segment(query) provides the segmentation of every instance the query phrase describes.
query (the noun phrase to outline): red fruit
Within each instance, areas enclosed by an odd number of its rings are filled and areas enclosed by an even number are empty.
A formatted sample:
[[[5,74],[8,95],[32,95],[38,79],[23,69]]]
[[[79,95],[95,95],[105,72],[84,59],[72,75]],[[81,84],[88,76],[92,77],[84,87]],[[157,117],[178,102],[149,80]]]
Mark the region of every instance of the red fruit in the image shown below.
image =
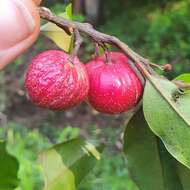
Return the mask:
[[[106,59],[104,55],[95,59],[91,61],[86,65],[87,71],[89,76],[90,86],[88,97],[89,102],[97,111],[105,113],[114,114],[124,112],[129,110],[135,106],[138,102],[142,95],[143,91],[143,86],[140,79],[130,66],[128,63],[128,58],[124,54],[117,52],[111,52],[110,55],[111,62],[106,64]]]
[[[25,86],[28,92],[28,94],[32,102],[41,107],[47,108],[55,110],[60,110],[69,108],[74,106],[78,104],[86,98],[88,93],[89,87],[89,82],[87,73],[84,65],[80,62],[78,58],[74,58],[74,65],[68,61],[69,55],[62,51],[54,50],[50,50],[40,54],[33,59],[31,64],[28,69],[25,80]]]

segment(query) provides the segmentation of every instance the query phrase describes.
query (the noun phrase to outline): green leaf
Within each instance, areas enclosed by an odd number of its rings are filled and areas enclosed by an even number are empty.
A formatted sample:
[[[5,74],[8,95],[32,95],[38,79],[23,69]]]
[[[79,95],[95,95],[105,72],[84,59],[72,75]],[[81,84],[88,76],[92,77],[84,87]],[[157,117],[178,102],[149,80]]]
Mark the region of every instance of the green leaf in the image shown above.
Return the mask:
[[[56,25],[52,23],[51,24],[50,22],[46,24],[41,27],[41,31],[44,35],[50,39],[60,48],[67,52],[71,51],[70,50],[70,47],[72,43],[72,35],[68,35],[65,31]],[[66,18],[64,17],[68,17],[70,16],[65,13],[63,13],[58,16],[60,16]]]
[[[164,186],[164,182],[162,176],[162,170],[160,166],[160,161],[159,154],[157,148],[157,144],[154,136],[149,129],[145,121],[141,110],[135,114],[128,124],[126,128],[124,139],[124,151],[126,155],[128,167],[132,177],[141,190],[152,190],[153,186],[155,190],[165,190]]]
[[[178,162],[177,167],[177,172],[184,190],[189,190],[190,186],[190,170],[186,167]]]
[[[148,124],[151,129],[163,142],[169,152],[180,162],[189,168],[190,168],[190,119],[189,115],[190,111],[190,94],[188,93],[182,94],[176,86],[171,82],[163,78],[157,78],[152,76],[146,84],[145,89],[143,100],[143,107],[145,118]]]
[[[176,170],[176,168],[180,163],[175,160],[168,152],[163,144],[160,140],[155,138],[155,140],[157,140],[158,149],[160,158],[160,167],[162,168],[163,176],[163,180],[165,187],[166,190],[183,190],[183,187],[179,178],[178,174]]]
[[[72,4],[70,2],[70,4],[66,6],[66,18],[70,20],[72,20]]]
[[[44,152],[40,154],[40,163],[43,169],[44,173],[45,181],[45,185],[44,190],[75,190],[84,178],[92,169],[97,161],[101,159],[102,146],[96,147],[92,144],[82,139],[77,138],[77,139],[70,140],[64,143],[59,144]]]
[[[128,124],[125,132],[124,141],[124,149],[127,159],[128,167],[134,180],[140,189],[141,190],[152,190],[154,186],[154,190],[186,190],[185,184],[187,188],[189,184],[188,180],[190,176],[188,169],[178,162],[169,154],[160,140],[152,133],[147,124],[145,120],[141,109],[140,111],[136,113]],[[181,169],[180,173],[178,168]]]
[[[15,189],[18,185],[19,182],[18,177],[17,175],[19,166],[18,162],[15,157],[14,157],[8,153],[6,149],[6,145],[5,142],[0,141],[0,190],[11,190]]]
[[[177,80],[182,81],[186,83],[190,83],[190,73],[187,73],[180,75],[174,79]]]

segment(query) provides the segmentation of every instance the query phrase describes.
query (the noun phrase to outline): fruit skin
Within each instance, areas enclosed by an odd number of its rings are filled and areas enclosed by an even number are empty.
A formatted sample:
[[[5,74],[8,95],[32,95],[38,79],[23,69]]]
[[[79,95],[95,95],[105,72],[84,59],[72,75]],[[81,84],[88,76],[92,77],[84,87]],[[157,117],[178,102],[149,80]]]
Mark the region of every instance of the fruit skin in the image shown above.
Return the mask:
[[[69,55],[62,51],[56,50],[50,50],[42,53],[37,56],[32,60],[32,64],[30,65],[26,74],[25,81],[25,86],[27,90],[29,96],[32,102],[41,107],[42,107],[54,110],[60,110],[67,109],[76,105],[82,102],[87,97],[89,88],[89,81],[85,66],[81,63],[76,56],[73,64],[68,61]]]
[[[39,13],[35,4],[32,0],[4,0],[0,1],[0,36],[0,70],[13,60],[24,51],[30,47],[35,41],[39,34],[40,28],[40,17]]]
[[[117,52],[110,52],[110,56],[111,62],[106,64],[106,60],[105,55],[96,58],[90,61],[86,66],[89,77],[90,87],[88,96],[88,100],[91,105],[98,111],[103,113],[114,114],[121,113],[129,110],[135,106],[141,98],[143,91],[143,86],[140,79],[137,75],[132,69],[128,63],[128,58],[124,54]]]

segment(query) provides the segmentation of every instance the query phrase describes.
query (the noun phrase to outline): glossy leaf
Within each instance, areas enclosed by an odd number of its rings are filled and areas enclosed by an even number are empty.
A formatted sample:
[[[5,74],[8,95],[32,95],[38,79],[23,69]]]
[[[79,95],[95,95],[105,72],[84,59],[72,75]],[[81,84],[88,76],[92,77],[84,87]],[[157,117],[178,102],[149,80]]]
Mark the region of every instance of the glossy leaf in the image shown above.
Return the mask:
[[[46,24],[41,27],[41,31],[44,35],[50,39],[60,48],[67,52],[71,51],[70,50],[70,48],[72,41],[72,35],[68,35],[65,31],[56,25],[52,23],[51,24],[50,22]],[[70,18],[70,15],[65,14],[67,13],[63,13],[58,16],[62,17],[67,18],[67,17]]]
[[[44,173],[45,181],[45,185],[44,190],[76,190],[80,183],[84,178],[92,169],[97,161],[101,159],[102,146],[96,147],[92,144],[82,139],[75,139],[59,144],[44,152],[40,154],[40,163],[43,169]]]
[[[165,148],[161,141],[152,133],[147,124],[145,120],[141,109],[139,112],[134,115],[134,116],[128,124],[125,132],[124,141],[124,149],[127,159],[127,164],[133,178],[136,183],[141,190],[186,190],[189,185],[188,179],[190,178],[189,170],[186,168],[172,157]]]
[[[132,177],[141,190],[152,190],[153,186],[155,189],[153,190],[165,190],[164,187],[164,182],[162,176],[162,170],[160,164],[159,152],[158,152],[157,148],[157,144],[155,140],[155,137],[148,128],[143,116],[142,111],[139,111],[139,112],[135,114],[128,124],[126,128],[124,139],[124,151],[126,155],[127,161],[127,165],[131,174]]]
[[[165,79],[161,78],[157,78],[152,76],[149,81],[147,81],[144,94],[143,101],[143,107],[145,118],[149,126],[154,133],[162,140],[165,145],[167,149],[178,161],[182,163],[190,169],[190,119],[189,115],[190,111],[190,94],[188,93],[182,94],[173,83]]]
[[[17,174],[18,172],[19,166],[18,162],[15,157],[14,157],[7,152],[6,147],[6,146],[5,142],[0,141],[0,190],[11,190],[15,189],[18,185],[19,182]]]
[[[186,74],[182,74],[175,78],[175,80],[184,81],[182,82],[190,83],[190,73],[184,73]]]

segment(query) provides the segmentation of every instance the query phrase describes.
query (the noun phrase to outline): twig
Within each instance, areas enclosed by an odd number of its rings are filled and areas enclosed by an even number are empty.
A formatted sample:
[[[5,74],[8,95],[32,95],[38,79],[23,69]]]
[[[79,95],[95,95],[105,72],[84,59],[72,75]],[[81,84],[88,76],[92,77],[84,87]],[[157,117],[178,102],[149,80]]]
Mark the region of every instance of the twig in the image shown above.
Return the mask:
[[[135,52],[126,44],[114,36],[108,35],[100,32],[94,29],[93,26],[87,23],[82,23],[65,19],[61,17],[55,15],[48,9],[40,6],[39,10],[40,16],[44,19],[53,23],[57,25],[67,32],[70,33],[71,28],[78,33],[81,32],[85,34],[92,39],[95,43],[99,45],[106,44],[106,43],[114,45],[124,52],[132,61],[135,65],[136,68],[140,71],[141,75],[147,79],[152,83],[151,75],[157,75],[157,73],[149,66],[155,66],[159,67],[159,66],[151,62],[147,59],[146,59]],[[180,87],[178,82],[178,84],[174,82],[180,89],[181,86],[185,87],[190,88],[189,85],[185,84],[186,83],[181,82]],[[167,68],[164,70],[169,70],[168,68],[169,64],[167,64],[161,68],[159,68],[163,70],[165,66]],[[136,72],[136,71],[133,66],[133,70],[137,73],[138,77],[140,74]],[[75,48],[78,49],[79,45]]]
[[[99,44],[104,43],[112,44],[119,48],[120,49],[135,63],[136,67],[140,70],[141,74],[147,78],[149,78],[151,74],[155,74],[150,68],[149,70],[146,68],[150,66],[146,64],[145,64],[133,50],[128,47],[128,45],[121,41],[117,38],[113,36],[108,35],[100,32],[94,29],[93,26],[87,23],[82,23],[74,21],[64,19],[64,18],[54,15],[51,11],[46,8],[40,7],[39,10],[41,18],[42,18],[55,24],[62,28],[64,30],[68,31],[69,28],[77,29],[78,31],[83,33],[90,37],[92,40]]]
[[[176,80],[171,81],[179,88],[185,90],[190,90],[190,83],[185,83],[182,81]]]

